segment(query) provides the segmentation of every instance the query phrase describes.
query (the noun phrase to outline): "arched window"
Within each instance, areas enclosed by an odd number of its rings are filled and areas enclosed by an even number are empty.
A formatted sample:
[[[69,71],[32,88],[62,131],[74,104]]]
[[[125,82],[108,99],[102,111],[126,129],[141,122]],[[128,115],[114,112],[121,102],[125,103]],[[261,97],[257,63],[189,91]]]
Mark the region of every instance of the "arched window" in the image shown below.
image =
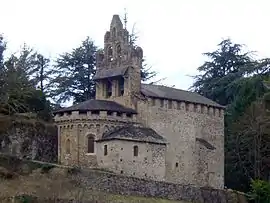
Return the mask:
[[[106,96],[107,98],[112,96],[112,82],[108,80],[106,84]]]
[[[66,154],[70,154],[71,148],[71,143],[69,139],[67,139],[66,142]]]
[[[138,146],[134,146],[133,149],[133,155],[137,157],[138,155]]]
[[[107,52],[109,62],[110,61],[114,60],[113,59],[113,50],[111,46],[109,46]]]
[[[103,130],[104,132],[105,133],[109,131],[109,129],[108,125],[105,125]]]
[[[124,94],[124,79],[125,78],[121,77],[118,82],[119,82],[118,86],[119,84],[119,91],[118,96],[123,96]]]
[[[117,46],[116,50],[117,54],[117,57],[121,57],[121,48],[120,44],[118,45]]]
[[[96,128],[97,133],[101,132],[100,131],[100,125],[98,124],[97,123]]]
[[[112,35],[114,39],[116,36],[116,29],[115,26],[112,30]]]
[[[94,153],[95,151],[95,139],[94,135],[89,135],[87,138],[87,153]]]
[[[108,152],[107,147],[107,145],[104,145],[104,156],[107,156]]]

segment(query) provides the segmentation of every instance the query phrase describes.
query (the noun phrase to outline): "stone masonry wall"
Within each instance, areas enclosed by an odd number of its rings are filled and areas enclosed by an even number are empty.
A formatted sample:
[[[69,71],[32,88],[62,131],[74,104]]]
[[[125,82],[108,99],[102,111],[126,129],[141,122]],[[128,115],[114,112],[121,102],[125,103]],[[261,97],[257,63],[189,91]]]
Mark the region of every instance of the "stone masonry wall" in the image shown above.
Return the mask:
[[[71,178],[77,181],[79,181],[80,185],[86,189],[94,189],[98,190],[117,194],[128,195],[162,198],[174,200],[180,200],[197,203],[247,203],[244,195],[230,190],[217,189],[188,186],[171,183],[160,181],[145,180],[133,177],[128,177],[123,175],[119,175],[108,173],[96,171],[84,171],[72,175]]]
[[[5,116],[1,117],[0,115],[0,153],[17,156],[17,157],[22,158],[51,162],[57,162],[57,127],[54,125],[40,121],[35,119],[31,119],[21,116],[11,117]]]
[[[165,145],[145,143],[141,142],[126,141],[120,140],[112,140],[110,141],[103,141],[97,143],[97,153],[99,154],[98,159],[98,165],[102,168],[106,168],[111,171],[115,172],[119,174],[123,174],[136,177],[143,177],[148,179],[161,180],[165,180],[165,157],[166,147]],[[138,145],[138,156],[133,156],[133,147]],[[104,156],[104,145],[107,145],[107,150],[108,154]]]
[[[213,108],[195,104],[182,102],[148,98],[148,101],[140,101],[138,104],[138,116],[137,120],[150,127],[162,136],[166,138],[169,143],[167,146],[166,159],[166,181],[173,182],[184,184],[191,184],[199,186],[209,186],[217,188],[223,188],[224,182],[224,129],[223,110]],[[202,138],[216,148],[213,150],[206,149],[201,143],[196,142],[196,138]]]
[[[97,167],[97,158],[96,154],[97,149],[95,143],[95,148],[94,153],[87,153],[88,145],[88,137],[91,136],[96,140],[101,138],[102,134],[105,132],[113,129],[117,126],[122,126],[128,123],[135,123],[136,117],[128,117],[124,114],[117,116],[115,111],[112,115],[107,115],[107,111],[101,111],[98,115],[94,115],[89,112],[85,114],[79,114],[79,112],[73,112],[70,114],[66,114],[66,113],[62,116],[57,115],[55,118],[56,123],[58,126],[58,139],[60,140],[58,148],[59,148],[58,153],[59,158],[58,162],[65,165],[75,165],[85,167]],[[70,153],[67,153],[67,142],[71,143],[69,149]]]

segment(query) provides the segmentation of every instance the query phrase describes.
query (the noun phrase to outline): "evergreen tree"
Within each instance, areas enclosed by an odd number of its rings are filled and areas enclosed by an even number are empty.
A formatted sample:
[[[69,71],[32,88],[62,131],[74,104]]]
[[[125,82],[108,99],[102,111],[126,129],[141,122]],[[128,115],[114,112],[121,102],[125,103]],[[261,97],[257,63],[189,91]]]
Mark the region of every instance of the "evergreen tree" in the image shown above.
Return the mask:
[[[198,68],[198,70],[201,74],[194,76],[195,81],[192,87],[193,90],[202,95],[208,98],[213,100],[222,105],[226,105],[230,103],[233,99],[234,93],[231,84],[238,79],[242,78],[247,72],[252,65],[254,61],[249,52],[242,53],[243,45],[237,44],[233,44],[230,39],[226,39],[221,42],[218,46],[217,50],[213,52],[204,53],[210,60],[206,61],[203,65]]]
[[[56,62],[55,70],[54,74],[58,76],[51,81],[54,85],[54,91],[51,92],[52,97],[57,100],[58,103],[64,102],[73,99],[74,103],[82,102],[83,101],[94,98],[95,94],[95,84],[93,80],[96,70],[96,61],[95,56],[97,49],[92,40],[88,36],[78,48],[73,49],[70,53],[65,53],[62,55],[60,55]]]
[[[37,54],[35,63],[36,67],[33,80],[36,87],[46,94],[49,94],[51,85],[50,81],[52,78],[53,70],[51,66],[50,65],[50,60],[51,59],[47,58],[41,54]]]
[[[226,106],[225,119],[225,183],[227,187],[247,191],[249,187],[250,183],[251,174],[255,174],[256,167],[245,167],[250,164],[249,158],[247,155],[248,146],[251,146],[252,142],[254,139],[254,131],[257,131],[256,127],[252,128],[246,128],[247,124],[243,122],[247,120],[247,115],[254,116],[250,110],[251,106],[256,103],[253,102],[259,102],[267,90],[264,86],[264,81],[269,75],[269,59],[256,60],[252,57],[251,52],[243,52],[243,45],[232,43],[230,39],[225,39],[219,45],[216,51],[204,54],[211,60],[206,61],[203,65],[198,68],[200,74],[194,77],[195,81],[191,89],[206,97]],[[257,111],[261,108],[260,103],[255,104],[258,106]],[[259,125],[265,124],[266,120],[264,119]],[[236,153],[236,149],[240,150]],[[239,136],[244,134],[246,136]]]
[[[11,115],[17,113],[32,113],[36,114],[40,118],[46,120],[51,120],[51,110],[49,102],[42,91],[36,89],[34,74],[37,69],[36,53],[35,53],[25,45],[24,45],[22,49],[17,56],[13,53],[5,62],[3,59],[3,65],[0,71],[0,113],[2,114]]]
[[[2,35],[0,35],[0,68],[3,66],[3,62],[4,58],[3,54],[5,50],[6,46],[6,43],[5,45],[4,39]]]

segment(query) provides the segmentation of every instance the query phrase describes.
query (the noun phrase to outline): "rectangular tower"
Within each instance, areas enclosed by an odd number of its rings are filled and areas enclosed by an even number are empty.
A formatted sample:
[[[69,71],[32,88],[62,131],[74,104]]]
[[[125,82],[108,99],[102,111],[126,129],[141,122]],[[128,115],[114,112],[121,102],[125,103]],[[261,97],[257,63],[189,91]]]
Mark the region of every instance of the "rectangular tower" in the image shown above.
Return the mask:
[[[110,27],[110,31],[106,31],[104,38],[104,49],[97,51],[97,70],[96,74],[94,78],[96,82],[96,99],[101,100],[108,100],[115,101],[127,107],[131,108],[136,109],[136,98],[140,95],[141,81],[141,72],[143,53],[142,49],[131,44],[129,32],[124,28],[122,23],[118,15],[114,15],[112,19]]]

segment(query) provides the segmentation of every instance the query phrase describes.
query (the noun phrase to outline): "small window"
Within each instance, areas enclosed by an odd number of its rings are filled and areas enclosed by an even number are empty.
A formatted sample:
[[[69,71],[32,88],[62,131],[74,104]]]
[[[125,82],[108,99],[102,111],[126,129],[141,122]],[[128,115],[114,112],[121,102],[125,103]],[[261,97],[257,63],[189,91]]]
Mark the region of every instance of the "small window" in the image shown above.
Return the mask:
[[[107,156],[108,152],[107,145],[104,145],[104,156]]]
[[[66,154],[70,154],[71,150],[71,143],[69,139],[67,139],[66,144]]]
[[[123,171],[121,169],[120,173],[123,174]]]
[[[118,112],[117,111],[117,116],[120,117],[122,116],[122,113]]]
[[[98,111],[92,111],[91,114],[94,115],[99,115],[100,112]]]
[[[65,114],[63,113],[60,113],[58,114],[60,118],[61,117]]]
[[[172,109],[172,101],[170,100],[168,100],[168,108],[171,109]]]
[[[160,107],[164,107],[164,100],[162,99],[160,99]]]
[[[120,43],[118,46],[117,44],[116,53],[117,51],[117,55],[120,59],[121,57],[121,48]]]
[[[113,112],[111,111],[107,111],[107,115],[112,116],[113,114]]]
[[[97,133],[101,132],[100,131],[100,125],[98,123],[96,126]]]
[[[79,115],[86,115],[87,113],[87,111],[79,111]]]
[[[112,35],[114,39],[116,36],[116,29],[115,26],[112,30]]]
[[[123,96],[124,94],[124,79],[122,76],[119,80],[119,91],[118,96]]]
[[[111,61],[113,60],[113,50],[111,46],[109,48],[108,46],[108,51],[107,52],[108,56],[108,60]]]
[[[198,111],[198,105],[196,104],[194,104],[194,110],[193,108],[194,112],[196,112]]]
[[[177,108],[178,110],[181,109],[181,103],[179,102],[177,102]]]
[[[133,149],[133,154],[136,158],[138,155],[138,146],[134,146]]]
[[[122,159],[120,159],[120,162],[122,162]]]
[[[151,100],[152,106],[155,106],[156,104],[155,100],[156,102],[155,98],[152,98]]]
[[[126,117],[131,118],[132,116],[132,114],[128,113],[127,112]]]
[[[106,86],[106,97],[108,98],[112,96],[112,85],[111,81],[107,81]]]
[[[87,142],[88,146],[87,152],[90,153],[94,153],[94,147],[95,143],[94,136],[89,136],[88,139],[88,144]]]
[[[178,162],[176,162],[175,167],[177,168],[179,166]]]

